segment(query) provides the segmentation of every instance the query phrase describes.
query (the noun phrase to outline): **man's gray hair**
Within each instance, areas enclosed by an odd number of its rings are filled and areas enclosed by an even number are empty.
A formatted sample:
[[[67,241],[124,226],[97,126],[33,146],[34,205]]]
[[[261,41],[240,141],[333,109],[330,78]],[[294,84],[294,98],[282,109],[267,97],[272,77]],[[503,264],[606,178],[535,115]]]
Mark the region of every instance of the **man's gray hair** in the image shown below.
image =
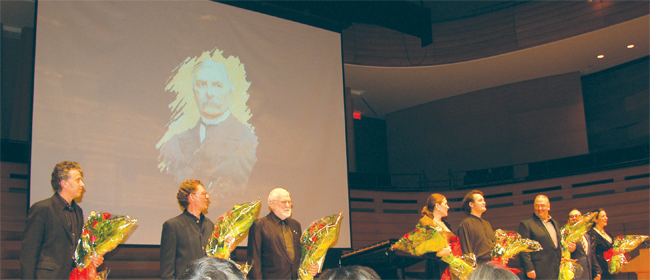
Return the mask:
[[[270,202],[275,200],[279,195],[286,192],[286,193],[290,195],[290,194],[286,189],[282,188],[275,188],[269,193],[268,200],[269,205],[270,203]]]
[[[520,280],[515,274],[508,270],[504,268],[496,267],[488,263],[480,265],[468,276],[467,280]]]
[[[234,262],[227,260],[214,257],[203,257],[193,261],[187,265],[184,272],[180,275],[178,279],[197,280],[203,280],[207,279],[216,280],[245,280],[246,276],[238,269]]]

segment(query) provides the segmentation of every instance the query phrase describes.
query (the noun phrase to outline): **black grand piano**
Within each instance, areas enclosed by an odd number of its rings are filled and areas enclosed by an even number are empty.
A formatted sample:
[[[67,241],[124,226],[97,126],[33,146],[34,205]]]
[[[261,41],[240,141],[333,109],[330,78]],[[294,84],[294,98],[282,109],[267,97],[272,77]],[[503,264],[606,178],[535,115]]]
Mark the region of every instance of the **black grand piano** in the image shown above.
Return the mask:
[[[390,239],[350,252],[341,256],[340,261],[341,266],[359,265],[369,267],[376,271],[382,279],[404,279],[404,268],[408,267],[424,260],[424,257],[417,257],[395,251],[391,251],[390,248],[399,239]]]

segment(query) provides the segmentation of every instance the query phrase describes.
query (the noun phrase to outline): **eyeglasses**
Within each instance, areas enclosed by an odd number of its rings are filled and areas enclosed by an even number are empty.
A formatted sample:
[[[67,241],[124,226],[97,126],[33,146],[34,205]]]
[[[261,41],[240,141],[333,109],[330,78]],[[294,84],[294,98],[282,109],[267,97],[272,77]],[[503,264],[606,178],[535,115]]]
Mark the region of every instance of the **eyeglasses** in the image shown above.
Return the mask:
[[[208,193],[206,192],[202,192],[200,193],[193,193],[193,194],[201,196],[207,197]]]
[[[276,200],[275,202],[279,203],[285,206],[290,207],[292,206],[292,201],[288,200],[290,201],[278,201]]]

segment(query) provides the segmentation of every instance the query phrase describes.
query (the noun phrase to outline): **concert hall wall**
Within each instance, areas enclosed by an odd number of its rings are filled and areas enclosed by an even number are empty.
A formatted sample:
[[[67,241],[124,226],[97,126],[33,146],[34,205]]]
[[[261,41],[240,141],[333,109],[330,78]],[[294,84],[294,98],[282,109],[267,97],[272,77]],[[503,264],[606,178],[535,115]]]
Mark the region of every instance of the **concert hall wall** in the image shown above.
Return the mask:
[[[390,173],[406,173],[424,170],[429,180],[447,180],[448,168],[452,171],[472,170],[520,164],[585,154],[589,153],[580,77],[580,73],[574,72],[486,89],[444,99],[399,111],[386,115],[387,141]]]

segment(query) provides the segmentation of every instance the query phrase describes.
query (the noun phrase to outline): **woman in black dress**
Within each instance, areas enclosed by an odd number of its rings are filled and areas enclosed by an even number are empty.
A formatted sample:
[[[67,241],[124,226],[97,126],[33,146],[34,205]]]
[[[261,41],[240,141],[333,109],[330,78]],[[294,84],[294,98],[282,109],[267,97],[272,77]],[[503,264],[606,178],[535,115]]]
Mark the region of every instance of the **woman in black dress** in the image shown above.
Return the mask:
[[[598,214],[596,218],[594,227],[587,233],[592,237],[593,244],[592,247],[594,247],[596,254],[596,259],[598,263],[602,270],[601,280],[610,279],[615,279],[615,276],[611,275],[609,272],[607,261],[604,258],[603,254],[607,251],[612,248],[613,238],[605,231],[604,227],[607,226],[608,220],[607,214],[604,209],[601,208],[596,210]]]

